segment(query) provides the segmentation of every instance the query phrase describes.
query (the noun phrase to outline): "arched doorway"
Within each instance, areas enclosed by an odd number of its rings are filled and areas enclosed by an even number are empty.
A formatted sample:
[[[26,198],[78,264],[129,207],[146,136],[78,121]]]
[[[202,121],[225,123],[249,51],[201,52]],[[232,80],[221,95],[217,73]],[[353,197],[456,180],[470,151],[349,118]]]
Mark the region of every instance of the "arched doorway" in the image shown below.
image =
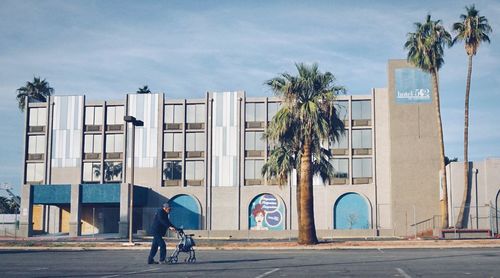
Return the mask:
[[[266,193],[258,195],[250,202],[249,207],[249,230],[285,230],[285,207],[282,200],[278,197],[271,194]]]
[[[171,205],[172,209],[170,214],[170,218],[172,222],[176,227],[184,229],[193,230],[197,230],[201,228],[201,211],[199,203],[193,196],[187,195],[181,194],[183,195],[178,195],[169,200],[169,204]]]
[[[365,198],[360,195],[356,193],[348,193],[341,196],[336,202],[334,206],[334,229],[370,229],[370,212],[368,203]]]

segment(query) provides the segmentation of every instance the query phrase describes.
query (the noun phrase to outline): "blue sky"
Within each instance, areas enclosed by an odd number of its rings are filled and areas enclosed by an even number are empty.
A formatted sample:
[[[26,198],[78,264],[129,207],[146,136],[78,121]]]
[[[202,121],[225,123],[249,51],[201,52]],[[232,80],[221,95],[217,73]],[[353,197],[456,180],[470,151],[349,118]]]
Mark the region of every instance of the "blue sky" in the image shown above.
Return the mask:
[[[15,98],[17,89],[36,75],[47,79],[58,95],[85,94],[91,99],[123,99],[124,94],[146,84],[155,92],[165,92],[168,98],[197,98],[207,91],[244,90],[251,96],[272,95],[262,82],[284,71],[294,72],[293,62],[319,63],[321,70],[335,73],[339,84],[346,86],[350,94],[368,94],[371,88],[387,87],[387,59],[406,58],[403,44],[407,33],[413,30],[413,22],[423,21],[429,11],[434,18],[441,18],[448,29],[471,2],[467,1],[37,1],[3,0],[0,5],[0,116],[4,120],[0,128],[0,182],[9,182],[17,187],[21,181],[23,138],[23,114],[18,111]],[[500,99],[500,1],[475,1],[476,7],[489,19],[494,31],[490,36],[492,41],[491,45],[482,45],[474,61],[471,95],[470,143],[470,159],[475,160],[500,156],[500,125],[497,112]],[[440,73],[442,108],[446,154],[451,157],[463,158],[463,108],[467,58],[462,44],[445,52],[445,64]]]

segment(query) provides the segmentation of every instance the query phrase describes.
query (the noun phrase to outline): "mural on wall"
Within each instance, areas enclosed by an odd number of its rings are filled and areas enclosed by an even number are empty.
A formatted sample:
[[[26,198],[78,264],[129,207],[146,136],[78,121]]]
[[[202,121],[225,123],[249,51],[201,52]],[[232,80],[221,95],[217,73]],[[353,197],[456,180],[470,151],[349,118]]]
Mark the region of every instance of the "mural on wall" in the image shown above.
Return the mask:
[[[187,195],[178,195],[170,200],[169,203],[171,205],[172,209],[170,213],[170,219],[173,225],[179,228],[190,230],[197,230],[201,228],[200,222],[201,216],[200,208],[197,200],[191,196]]]
[[[400,68],[395,70],[395,94],[396,102],[400,104],[425,103],[429,103],[432,102],[431,91],[432,93],[431,78],[430,74],[423,71],[419,69],[413,68]]]
[[[356,193],[348,193],[339,198],[336,203],[334,207],[334,229],[370,229],[370,223],[369,218],[370,214],[368,204],[366,200],[363,197]]]
[[[261,194],[252,200],[249,207],[249,224],[250,230],[284,230],[285,226],[285,210],[284,205],[280,198],[278,198],[271,194]]]

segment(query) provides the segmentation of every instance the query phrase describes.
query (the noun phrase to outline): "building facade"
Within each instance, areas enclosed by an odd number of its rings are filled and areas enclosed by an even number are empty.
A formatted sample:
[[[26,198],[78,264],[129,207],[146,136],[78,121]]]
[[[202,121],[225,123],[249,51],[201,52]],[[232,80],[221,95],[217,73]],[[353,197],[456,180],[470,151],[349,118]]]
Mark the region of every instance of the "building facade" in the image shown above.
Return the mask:
[[[168,201],[174,205],[172,217],[176,225],[195,230],[201,235],[282,237],[295,235],[297,230],[296,185],[294,177],[285,185],[262,177],[261,170],[274,144],[262,137],[272,118],[280,108],[280,100],[274,97],[247,97],[244,92],[207,92],[199,99],[172,100],[165,94],[128,94],[123,101],[91,101],[82,96],[52,96],[47,103],[29,103],[26,112],[25,156],[22,195],[21,227],[26,236],[35,232],[64,233],[75,235],[94,233],[114,233],[127,234],[129,221],[129,203],[133,196],[133,225],[135,233],[148,229],[154,208]],[[314,202],[316,226],[321,237],[333,236],[410,235],[412,223],[439,215],[439,152],[437,124],[429,76],[400,60],[390,60],[388,66],[388,88],[374,89],[366,95],[341,95],[336,100],[337,110],[346,127],[344,136],[337,142],[327,143],[335,157],[331,161],[336,175],[325,183],[318,177],[314,178]],[[133,116],[145,124],[136,127],[123,121],[125,115]],[[132,147],[135,154],[132,170]]]

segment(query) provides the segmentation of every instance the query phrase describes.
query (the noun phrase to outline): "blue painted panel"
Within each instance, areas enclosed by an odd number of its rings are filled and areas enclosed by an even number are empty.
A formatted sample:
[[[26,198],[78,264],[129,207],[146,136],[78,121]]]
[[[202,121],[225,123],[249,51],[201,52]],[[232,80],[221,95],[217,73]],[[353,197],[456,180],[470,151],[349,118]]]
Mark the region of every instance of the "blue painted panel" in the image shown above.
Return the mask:
[[[81,203],[120,203],[120,184],[116,184],[81,184]]]
[[[172,208],[170,214],[170,220],[176,227],[185,229],[196,230],[201,228],[200,222],[201,216],[199,205],[196,199],[188,195],[178,195],[170,200],[169,203]]]
[[[423,71],[419,69],[413,68],[401,68],[395,70],[395,94],[396,102],[400,104],[423,103],[432,103],[431,91],[432,92],[431,78],[430,74]]]
[[[363,197],[358,194],[354,193],[349,193],[342,196],[336,203],[334,207],[334,229],[370,229],[369,212],[369,208],[367,203]]]
[[[149,188],[147,188],[139,186],[134,186],[134,207],[145,206],[146,206],[148,200]]]
[[[285,212],[284,205],[280,199],[271,194],[262,194],[254,198],[250,204],[249,209],[249,228],[252,230],[284,230],[285,226]]]
[[[71,200],[71,185],[66,184],[62,185],[54,185],[33,185],[32,188],[33,204],[69,204]]]

